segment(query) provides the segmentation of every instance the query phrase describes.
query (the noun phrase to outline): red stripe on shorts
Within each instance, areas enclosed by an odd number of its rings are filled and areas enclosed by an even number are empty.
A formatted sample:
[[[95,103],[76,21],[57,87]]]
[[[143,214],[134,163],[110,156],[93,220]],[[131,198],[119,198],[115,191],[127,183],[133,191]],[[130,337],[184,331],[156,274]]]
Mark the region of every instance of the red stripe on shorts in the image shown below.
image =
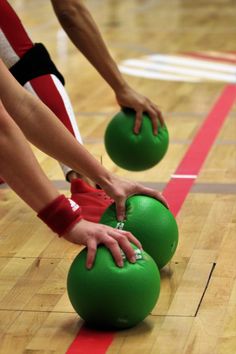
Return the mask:
[[[72,125],[62,98],[53,80],[50,75],[45,75],[41,76],[31,80],[30,83],[32,87],[38,96],[54,113],[66,127],[71,133],[75,136]]]
[[[6,0],[0,0],[0,27],[7,39],[13,49],[17,55],[21,58],[24,54],[26,52],[31,48],[32,48],[33,44],[31,40],[25,30],[20,20],[14,10]]]

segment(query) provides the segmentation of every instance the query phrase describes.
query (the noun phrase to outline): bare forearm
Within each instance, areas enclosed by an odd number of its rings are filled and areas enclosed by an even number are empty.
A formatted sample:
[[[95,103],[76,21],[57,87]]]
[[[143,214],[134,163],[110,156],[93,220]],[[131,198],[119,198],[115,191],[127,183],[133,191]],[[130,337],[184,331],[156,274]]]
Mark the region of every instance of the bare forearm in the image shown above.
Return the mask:
[[[31,150],[30,147],[21,131],[8,114],[0,103],[0,124],[1,128],[0,137],[0,167],[1,175],[13,190],[33,209],[37,212],[59,195],[58,193],[42,171]]]
[[[102,185],[108,181],[110,177],[110,173],[71,135],[53,113],[41,102],[22,88],[10,74],[4,65],[0,62],[0,75],[3,79],[0,83],[0,92],[3,103],[8,112],[23,132],[29,141],[47,154],[64,163],[80,173],[89,177],[97,183]]]
[[[123,89],[123,87],[127,85],[118,68],[115,62],[111,56],[103,39],[98,28],[91,15],[81,0],[69,0],[65,1],[57,0],[52,0],[53,7],[62,26],[71,40],[75,45],[85,56],[101,75],[113,89],[116,92]]]
[[[29,141],[47,154],[69,166],[74,170],[90,178],[97,183],[101,183],[101,179],[108,177],[110,173],[104,169],[102,165],[72,136],[50,110],[35,98],[29,95],[27,98],[28,103],[24,105],[26,107],[23,112],[19,111],[11,113],[17,116],[16,121],[26,136]]]

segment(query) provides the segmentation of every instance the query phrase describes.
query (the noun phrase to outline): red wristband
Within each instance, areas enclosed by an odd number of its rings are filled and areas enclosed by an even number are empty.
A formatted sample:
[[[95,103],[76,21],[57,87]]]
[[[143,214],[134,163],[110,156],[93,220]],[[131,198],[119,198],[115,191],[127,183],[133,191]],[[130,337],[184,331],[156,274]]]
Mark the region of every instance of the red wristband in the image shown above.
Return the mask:
[[[78,221],[82,219],[81,208],[74,201],[70,199],[65,197],[64,195],[60,195],[40,211],[37,216],[53,230],[56,233],[60,236],[62,236],[70,230]]]

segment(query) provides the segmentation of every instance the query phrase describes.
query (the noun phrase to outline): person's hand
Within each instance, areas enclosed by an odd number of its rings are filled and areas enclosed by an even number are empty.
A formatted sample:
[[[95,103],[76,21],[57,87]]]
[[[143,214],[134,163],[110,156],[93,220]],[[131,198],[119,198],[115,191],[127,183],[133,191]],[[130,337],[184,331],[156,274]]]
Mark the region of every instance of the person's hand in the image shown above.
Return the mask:
[[[139,194],[140,195],[147,195],[156,199],[162,202],[168,209],[168,204],[164,197],[163,197],[161,193],[153,189],[146,187],[139,183],[120,178],[115,175],[112,175],[110,183],[102,186],[105,192],[112,198],[113,198],[116,204],[116,209],[117,221],[121,221],[125,219],[125,207],[126,199],[131,196]]]
[[[89,270],[92,267],[95,259],[97,247],[100,244],[104,244],[111,252],[116,263],[119,267],[123,267],[123,260],[121,250],[124,252],[128,260],[132,263],[136,262],[135,252],[130,243],[131,242],[141,249],[142,247],[140,243],[130,232],[116,229],[106,225],[93,223],[82,219],[63,237],[73,243],[87,246],[88,250],[86,262],[86,266]]]
[[[123,89],[116,92],[116,98],[119,105],[124,108],[131,108],[136,112],[136,116],[134,126],[134,133],[138,134],[140,130],[142,122],[142,116],[145,111],[148,114],[152,122],[153,130],[154,135],[157,135],[158,129],[158,119],[163,126],[164,120],[162,114],[157,105],[150,100],[146,97],[140,94],[127,85]]]

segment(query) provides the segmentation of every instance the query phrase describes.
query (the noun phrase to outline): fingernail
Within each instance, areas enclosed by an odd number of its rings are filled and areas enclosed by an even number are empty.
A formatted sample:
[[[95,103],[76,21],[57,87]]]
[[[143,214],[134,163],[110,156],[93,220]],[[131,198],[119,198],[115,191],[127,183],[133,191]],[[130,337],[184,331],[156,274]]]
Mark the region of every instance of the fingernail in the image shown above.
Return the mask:
[[[124,216],[121,215],[117,217],[117,219],[120,223],[121,222],[124,220]]]
[[[135,263],[136,261],[136,257],[134,255],[133,257],[131,257],[130,261],[132,262],[130,263]]]
[[[92,264],[90,263],[88,265],[87,263],[87,268],[89,271],[92,267]]]
[[[119,261],[118,264],[119,267],[122,268],[124,264],[123,265],[123,261]]]

